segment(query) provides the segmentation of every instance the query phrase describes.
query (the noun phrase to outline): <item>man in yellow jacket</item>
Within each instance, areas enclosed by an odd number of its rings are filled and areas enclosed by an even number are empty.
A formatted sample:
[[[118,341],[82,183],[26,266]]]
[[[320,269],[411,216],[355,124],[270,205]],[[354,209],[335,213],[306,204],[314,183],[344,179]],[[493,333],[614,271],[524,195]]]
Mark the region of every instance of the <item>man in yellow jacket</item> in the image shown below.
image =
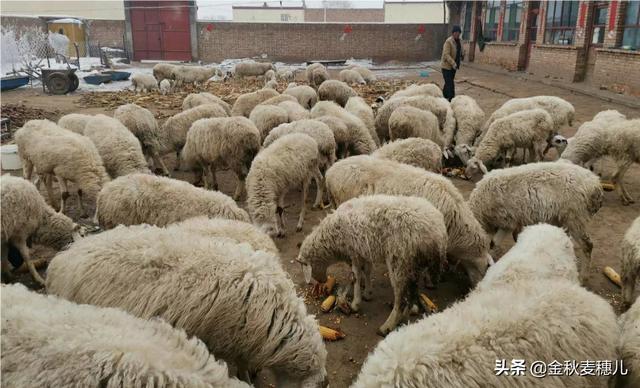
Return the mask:
[[[455,97],[455,89],[454,80],[456,72],[460,67],[460,63],[464,56],[461,44],[460,37],[461,30],[459,26],[454,26],[452,30],[452,34],[445,42],[443,46],[441,61],[441,68],[444,81],[443,94],[446,99],[450,101]]]

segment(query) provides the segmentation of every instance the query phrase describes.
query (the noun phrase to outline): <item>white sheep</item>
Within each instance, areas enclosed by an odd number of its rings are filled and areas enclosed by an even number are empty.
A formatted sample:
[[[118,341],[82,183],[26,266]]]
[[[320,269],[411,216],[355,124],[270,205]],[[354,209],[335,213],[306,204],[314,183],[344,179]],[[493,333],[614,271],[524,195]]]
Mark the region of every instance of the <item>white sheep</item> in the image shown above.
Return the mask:
[[[339,151],[338,155],[344,157],[348,151],[354,151],[353,146],[356,142],[362,153],[369,153],[377,148],[372,133],[360,119],[335,103],[331,101],[320,101],[312,108],[310,117],[315,119],[324,116],[331,116],[340,119],[346,125],[348,133],[348,142],[343,142],[344,147]],[[337,142],[339,137],[334,134]]]
[[[427,84],[412,84],[405,88],[394,93],[390,98],[405,97],[409,97],[423,95],[421,96],[443,97],[442,89],[438,85],[429,83]]]
[[[43,280],[36,270],[32,261],[27,241],[46,244],[60,249],[72,242],[74,238],[79,236],[80,228],[69,217],[57,212],[47,204],[32,183],[24,179],[4,174],[0,180],[1,207],[2,213],[1,221],[2,261],[2,269],[3,275],[8,275],[8,249],[10,244],[18,249],[32,276],[38,283],[45,284]]]
[[[184,84],[203,84],[215,75],[220,73],[219,69],[215,67],[193,66],[175,66],[171,74],[171,79],[173,82],[175,88],[180,88]]]
[[[372,109],[361,96],[355,96],[349,98],[345,106],[345,109],[360,119],[365,125],[372,137],[377,146],[380,146],[380,140],[375,130],[375,122],[374,113]]]
[[[489,239],[459,191],[449,180],[442,176],[409,165],[365,155],[359,155],[336,162],[325,174],[327,190],[335,206],[361,195],[380,194],[414,196],[426,198],[443,214],[448,233],[448,256],[453,262],[462,264],[467,273],[472,284],[476,284],[481,279],[492,259],[489,253]]]
[[[283,93],[284,94],[294,96],[302,106],[306,109],[311,109],[315,105],[318,100],[317,92],[311,87],[306,85],[300,85],[298,86],[294,84],[292,87],[291,83]]]
[[[144,173],[150,173],[147,163],[143,154],[140,142],[119,120],[100,114],[91,118],[87,123],[84,130],[84,135],[90,139],[95,145],[101,158],[107,173],[113,178],[137,172]]]
[[[266,62],[247,62],[249,61],[237,63],[234,67],[234,76],[239,79],[246,77],[251,77],[264,76],[267,72],[272,71],[276,68],[273,64]]]
[[[377,80],[377,78],[373,72],[369,69],[358,65],[353,65],[349,67],[349,68],[359,73],[366,83],[368,84]]]
[[[195,107],[201,105],[214,103],[220,105],[224,110],[229,117],[231,110],[231,106],[220,98],[210,93],[206,92],[201,92],[199,93],[192,93],[187,96],[183,101],[182,106],[182,110],[187,110]]]
[[[394,296],[393,309],[385,322],[378,330],[378,334],[384,336],[394,329],[406,316],[412,302],[418,303],[418,287],[419,275],[425,268],[429,269],[431,279],[437,280],[446,260],[447,233],[442,214],[428,201],[422,198],[381,195],[373,195],[352,199],[340,205],[335,212],[324,218],[316,228],[303,241],[297,259],[303,266],[303,271],[310,281],[311,275],[317,282],[324,283],[327,279],[327,267],[339,261],[344,261],[351,265],[355,280],[353,287],[354,295],[350,310],[359,311],[362,298],[361,284],[364,286],[364,298],[369,301],[373,295],[371,280],[371,271],[374,265],[386,264]]]
[[[477,175],[479,171],[485,174],[488,170],[486,166],[491,162],[495,162],[498,157],[503,156],[506,166],[510,165],[517,148],[523,148],[529,150],[529,162],[542,161],[544,148],[554,137],[552,117],[544,109],[532,109],[530,110],[518,111],[493,122],[477,147],[474,156],[468,160],[465,175],[470,176]]]
[[[137,318],[118,309],[76,304],[53,296],[46,296],[30,291],[22,285],[2,285],[3,330],[2,343],[3,352],[12,356],[2,358],[3,385],[12,386],[110,386],[143,386],[166,387],[182,386],[199,387],[249,387],[244,382],[228,377],[227,365],[211,357],[204,343],[195,338],[188,338],[182,330],[177,330],[159,319],[149,321]]]
[[[483,123],[485,119],[485,113],[471,96],[459,95],[452,99],[451,105],[457,125],[457,130],[455,136],[455,143],[454,152],[466,166],[467,161],[471,158],[474,151],[473,146],[476,138],[481,133]]]
[[[247,205],[253,222],[269,235],[284,236],[284,196],[293,189],[302,188],[302,197],[301,208],[296,230],[301,232],[306,212],[306,202],[310,181],[314,177],[317,183],[323,181],[319,168],[319,158],[318,145],[310,136],[300,133],[294,133],[282,137],[261,151],[254,159],[246,181],[247,192],[248,196]],[[318,206],[321,202],[323,193],[323,185],[319,185],[314,206]]]
[[[330,76],[325,66],[320,63],[313,63],[308,65],[306,69],[306,77],[309,84],[310,85],[316,88],[320,86],[323,82],[330,79]]]
[[[276,80],[276,72],[272,69],[268,69],[264,74],[264,78],[266,81],[271,80]],[[276,83],[277,85],[277,80]]]
[[[619,342],[619,356],[622,360],[624,367],[630,371],[626,376],[618,376],[617,387],[631,388],[640,386],[640,325],[637,323],[640,322],[640,302],[635,301],[629,310],[619,317],[618,321],[620,328],[621,334]]]
[[[296,101],[283,101],[278,104],[278,107],[283,108],[287,113],[290,122],[292,122],[307,119],[310,117],[310,112],[303,107]]]
[[[357,92],[344,82],[337,80],[327,80],[322,83],[318,88],[318,99],[321,101],[334,101],[342,107],[344,107],[350,97],[358,96]]]
[[[393,111],[389,119],[389,136],[390,140],[404,139],[414,137],[432,140],[442,148],[443,146],[443,139],[439,127],[437,117],[430,112],[409,106],[401,106]]]
[[[269,89],[276,90],[278,86],[278,84],[276,80],[275,79],[271,79],[267,81],[264,86],[263,89]]]
[[[161,168],[166,176],[170,174],[160,155],[163,150],[163,145],[161,144],[158,124],[153,113],[146,109],[135,104],[126,104],[117,108],[114,113],[114,118],[118,120],[137,137],[141,145],[143,153],[146,158],[152,158],[155,167]]]
[[[295,71],[297,70],[283,69],[278,69],[276,75],[277,79],[287,82],[291,82],[294,81],[295,77]]]
[[[624,301],[627,305],[631,305],[634,301],[634,294],[638,277],[640,274],[640,217],[637,217],[626,232],[621,244],[621,256],[622,268],[621,272],[622,286],[622,293]]]
[[[204,184],[207,189],[218,190],[216,175],[218,169],[229,169],[235,173],[239,180],[233,198],[238,201],[244,193],[244,181],[253,159],[260,149],[260,133],[252,121],[244,117],[237,116],[233,117],[202,119],[198,120],[192,125],[187,134],[187,139],[181,155],[187,166],[193,168],[197,167],[202,170]],[[207,178],[210,174],[211,184]]]
[[[177,66],[173,64],[167,63],[157,63],[153,68],[153,75],[159,84],[165,79],[171,80],[173,71]]]
[[[440,173],[442,168],[442,151],[440,146],[429,139],[417,138],[408,138],[394,141],[387,143],[372,153],[372,157],[391,160],[401,163],[412,165],[436,173]]]
[[[123,309],[137,317],[146,319],[158,317],[202,340],[215,357],[235,364],[243,377],[267,368],[274,372],[277,386],[320,387],[326,375],[325,365],[326,353],[316,320],[307,313],[303,300],[297,296],[293,283],[274,255],[263,251],[256,252],[247,244],[239,244],[230,239],[208,237],[178,228],[161,228],[145,225],[118,228],[85,238],[54,258],[48,269],[47,292],[76,302]]]
[[[47,120],[31,120],[15,132],[14,138],[18,147],[18,152],[23,164],[23,176],[30,181],[34,170],[42,177],[45,184],[50,203],[54,205],[52,181],[55,176],[60,188],[61,196],[60,211],[64,213],[66,200],[69,196],[67,182],[73,182],[77,186],[78,201],[82,216],[87,216],[82,199],[85,195],[90,202],[94,201],[101,188],[109,179],[98,151],[92,141],[83,136],[59,127],[54,123]]]
[[[233,199],[221,193],[198,188],[186,182],[169,178],[142,174],[132,174],[118,178],[107,184],[100,192],[97,202],[96,218],[100,226],[105,229],[111,229],[120,224],[126,225],[149,224],[163,226],[198,216],[219,217],[249,222],[249,216],[245,211],[238,207]]]
[[[62,116],[58,121],[58,126],[76,133],[82,135],[84,134],[84,128],[86,125],[86,123],[94,116],[85,114],[72,113]]]
[[[602,205],[604,194],[598,177],[588,170],[567,162],[541,162],[515,167],[495,170],[487,174],[476,185],[469,198],[469,204],[475,216],[496,245],[500,244],[504,237],[520,230],[525,226],[543,222],[564,227],[585,253],[580,269],[581,276],[585,277],[589,268],[591,253],[593,245],[587,231],[587,223]]]
[[[284,94],[279,94],[266,100],[257,105],[257,106],[264,105],[277,105],[281,103],[286,101],[289,102],[296,102],[297,104],[297,99],[294,97],[290,95]]]
[[[262,142],[273,129],[281,124],[289,122],[289,116],[286,110],[276,105],[264,105],[260,104],[252,110],[249,116],[249,120],[253,122],[260,134],[260,141]]]
[[[136,73],[131,76],[131,85],[135,92],[150,92],[158,89],[158,82],[154,76],[150,74],[140,73]]]
[[[553,142],[556,142],[552,145],[558,149],[558,154],[561,155],[567,147],[569,142],[575,138],[586,137],[590,137],[597,133],[607,133],[606,128],[615,123],[618,123],[627,120],[626,116],[615,110],[606,110],[596,114],[591,121],[586,122],[581,125],[572,138],[567,139],[560,135],[554,136]],[[584,163],[585,167],[593,170],[594,159]]]
[[[163,80],[159,82],[159,89],[162,95],[166,95],[172,91],[172,87],[171,80],[167,79],[163,79]]]
[[[349,154],[353,155],[368,154],[375,150],[376,146],[368,131],[362,126],[347,127],[344,121],[336,117],[327,114],[313,119],[323,122],[332,130],[336,144],[336,155],[340,157],[345,157]]]
[[[233,105],[231,112],[231,116],[244,116],[248,118],[252,110],[259,104],[271,98],[279,95],[279,93],[272,89],[262,89],[254,92],[247,93],[243,94],[238,97]]]
[[[339,75],[340,81],[344,82],[351,85],[358,84],[356,85],[361,85],[366,84],[365,80],[364,79],[360,74],[360,73],[354,70],[349,69],[345,69],[341,71],[340,71]]]
[[[175,152],[177,156],[177,164],[174,169],[178,170],[180,161],[179,155],[180,151],[184,146],[187,137],[187,133],[192,124],[199,119],[207,118],[228,117],[223,107],[216,103],[209,103],[207,104],[199,105],[176,114],[165,121],[160,128],[160,140],[165,153],[171,152]]]
[[[626,189],[624,183],[624,176],[633,163],[640,163],[640,119],[632,119],[614,123],[601,129],[582,136],[576,137],[570,142],[560,157],[577,164],[583,164],[588,161],[606,156],[611,157],[615,162],[617,169],[612,178],[623,204],[628,205],[635,202]]]

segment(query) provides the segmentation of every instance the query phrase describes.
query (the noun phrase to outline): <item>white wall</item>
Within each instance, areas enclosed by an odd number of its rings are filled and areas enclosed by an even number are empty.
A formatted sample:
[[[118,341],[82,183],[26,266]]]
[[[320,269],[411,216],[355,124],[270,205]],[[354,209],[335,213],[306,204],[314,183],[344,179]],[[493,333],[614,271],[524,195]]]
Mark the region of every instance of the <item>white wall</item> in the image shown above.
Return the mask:
[[[122,0],[100,1],[69,1],[53,0],[49,1],[39,0],[2,0],[1,7],[1,12],[3,16],[17,15],[18,16],[63,16],[78,17],[90,19],[119,20],[124,20],[124,3]]]
[[[304,22],[304,11],[301,9],[280,9],[276,8],[270,9],[255,9],[233,8],[233,22],[253,22],[276,23],[293,22],[300,23]],[[284,19],[282,15],[286,15]]]
[[[385,8],[385,23],[422,23],[427,24],[434,23],[443,24],[443,18],[444,6],[443,2],[436,2],[420,3],[416,2],[396,3],[397,2],[392,3],[386,2],[384,6]],[[448,11],[446,21],[448,24]]]

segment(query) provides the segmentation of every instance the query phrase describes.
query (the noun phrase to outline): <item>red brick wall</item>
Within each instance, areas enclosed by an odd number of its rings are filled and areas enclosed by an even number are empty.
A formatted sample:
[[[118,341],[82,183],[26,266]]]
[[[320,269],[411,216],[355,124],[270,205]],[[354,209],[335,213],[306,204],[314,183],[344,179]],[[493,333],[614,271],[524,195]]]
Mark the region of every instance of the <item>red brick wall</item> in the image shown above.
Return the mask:
[[[326,22],[347,22],[358,23],[384,22],[384,8],[374,9],[357,8],[355,9],[326,9]],[[304,14],[305,22],[324,22],[324,9],[314,8],[306,8]]]
[[[525,55],[525,47],[516,43],[506,43],[492,42],[485,45],[484,50],[480,51],[476,46],[474,61],[478,63],[497,65],[509,70],[513,71],[517,70],[521,55]]]
[[[583,49],[570,46],[561,46],[545,45],[535,44],[532,49],[528,72],[541,76],[550,77],[556,77],[569,82],[577,82],[579,77],[578,68],[583,55]]]
[[[99,42],[101,46],[107,46],[111,47],[124,48],[124,42],[123,38],[125,27],[124,20],[88,20],[86,21],[88,28],[88,39],[92,44],[96,44]]]
[[[614,91],[637,96],[640,96],[640,52],[623,50],[605,49],[599,49],[597,53],[597,57],[595,65],[593,83],[597,86],[602,86]]]
[[[423,34],[418,33],[422,25],[416,24],[350,24],[351,32],[345,33],[346,24],[286,23],[282,24],[274,23],[197,22],[199,58],[206,62],[219,61],[229,58],[255,57],[266,54],[270,60],[283,61],[302,61],[320,59],[370,58],[375,61],[397,60],[416,61],[439,60],[443,43],[447,36],[447,25],[424,25],[425,30]]]

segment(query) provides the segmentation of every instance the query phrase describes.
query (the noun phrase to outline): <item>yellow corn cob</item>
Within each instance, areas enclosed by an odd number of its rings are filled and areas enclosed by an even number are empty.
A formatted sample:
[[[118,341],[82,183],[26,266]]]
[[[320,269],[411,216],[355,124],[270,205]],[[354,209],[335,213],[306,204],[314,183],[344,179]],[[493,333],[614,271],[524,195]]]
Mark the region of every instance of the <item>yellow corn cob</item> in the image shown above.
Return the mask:
[[[612,268],[608,266],[605,266],[603,270],[604,274],[615,284],[620,287],[622,287],[622,284],[620,275]]]
[[[333,295],[331,295],[325,299],[322,303],[321,306],[321,310],[324,312],[329,312],[333,307],[336,300],[336,297]]]
[[[603,190],[607,191],[611,191],[615,190],[615,186],[613,183],[603,182],[602,181],[601,185],[603,189]]]
[[[335,341],[341,339],[345,337],[344,333],[338,330],[336,330],[323,326],[319,326],[320,333],[324,340],[331,341]]]
[[[421,293],[420,294],[420,298],[424,306],[425,305],[428,309],[431,313],[432,313],[436,312],[438,308],[436,304],[428,298],[425,294]]]
[[[327,280],[324,285],[324,289],[325,295],[327,295],[331,294],[336,283],[336,281],[335,277],[331,276],[327,276]]]

